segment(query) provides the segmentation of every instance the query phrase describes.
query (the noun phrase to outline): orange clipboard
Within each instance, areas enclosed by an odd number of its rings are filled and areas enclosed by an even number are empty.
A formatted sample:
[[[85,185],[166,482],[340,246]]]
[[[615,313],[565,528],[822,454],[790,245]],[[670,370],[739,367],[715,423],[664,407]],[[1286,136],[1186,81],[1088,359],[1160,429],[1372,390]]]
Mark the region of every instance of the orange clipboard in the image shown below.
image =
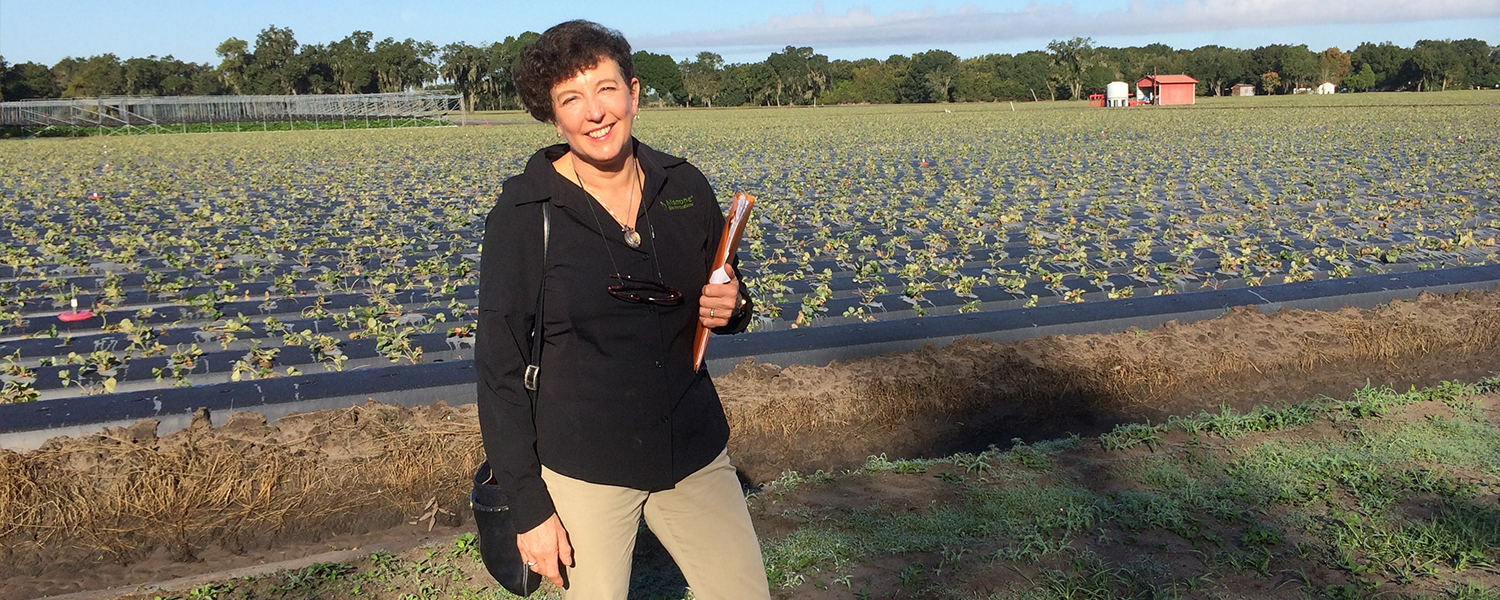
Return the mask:
[[[730,202],[725,223],[710,273],[711,279],[715,272],[722,270],[731,257],[735,255],[746,226],[751,209],[755,201],[754,197],[744,193],[737,193]],[[697,325],[695,334],[692,366],[695,370],[702,366],[710,331],[700,321]]]

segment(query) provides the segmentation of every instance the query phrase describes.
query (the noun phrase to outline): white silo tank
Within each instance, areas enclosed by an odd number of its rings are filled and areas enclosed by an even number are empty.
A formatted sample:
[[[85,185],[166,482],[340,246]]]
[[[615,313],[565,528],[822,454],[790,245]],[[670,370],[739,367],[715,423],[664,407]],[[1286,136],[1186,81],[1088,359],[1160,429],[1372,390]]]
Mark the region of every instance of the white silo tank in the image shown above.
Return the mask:
[[[1115,107],[1118,106],[1127,106],[1130,94],[1128,83],[1121,81],[1114,81],[1106,85],[1106,94],[1107,106]]]

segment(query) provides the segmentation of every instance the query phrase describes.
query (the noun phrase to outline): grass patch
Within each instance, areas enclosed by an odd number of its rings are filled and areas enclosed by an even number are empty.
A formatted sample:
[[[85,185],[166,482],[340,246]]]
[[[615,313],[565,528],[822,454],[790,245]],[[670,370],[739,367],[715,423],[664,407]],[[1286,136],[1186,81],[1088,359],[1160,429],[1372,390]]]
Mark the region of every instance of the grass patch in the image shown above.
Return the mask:
[[[763,510],[798,523],[787,536],[764,542],[773,588],[794,592],[844,582],[879,597],[992,598],[1452,598],[1487,597],[1500,582],[1500,434],[1493,412],[1496,378],[1470,384],[1452,382],[1403,393],[1367,386],[1345,399],[1322,398],[1239,413],[1229,408],[1171,419],[1164,423],[1122,425],[1093,444],[1074,438],[937,460],[895,461],[873,456],[864,469],[764,495]],[[820,488],[861,490],[873,497],[866,506],[820,509],[800,501]],[[935,479],[925,503],[879,489],[908,489],[917,478]]]

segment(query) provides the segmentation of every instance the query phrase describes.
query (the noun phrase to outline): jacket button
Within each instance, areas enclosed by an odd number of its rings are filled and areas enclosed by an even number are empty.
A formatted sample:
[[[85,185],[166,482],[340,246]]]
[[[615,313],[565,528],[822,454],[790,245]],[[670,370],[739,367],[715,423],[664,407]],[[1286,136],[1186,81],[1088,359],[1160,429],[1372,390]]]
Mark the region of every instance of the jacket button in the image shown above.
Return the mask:
[[[670,420],[670,416],[662,416],[660,420],[661,423],[668,423]]]
[[[662,364],[661,361],[655,361],[655,366],[658,368],[662,368]]]

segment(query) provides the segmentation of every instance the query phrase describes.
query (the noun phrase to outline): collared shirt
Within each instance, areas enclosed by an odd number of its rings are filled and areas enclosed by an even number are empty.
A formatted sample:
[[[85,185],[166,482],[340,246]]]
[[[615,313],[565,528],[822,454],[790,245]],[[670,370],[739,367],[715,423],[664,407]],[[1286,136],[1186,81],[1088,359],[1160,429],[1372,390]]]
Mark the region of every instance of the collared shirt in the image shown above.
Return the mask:
[[[727,444],[728,425],[708,372],[690,364],[699,301],[723,227],[723,214],[705,177],[688,162],[634,142],[645,178],[635,225],[642,239],[639,248],[628,247],[618,222],[575,182],[560,175],[551,164],[568,150],[566,144],[544,148],[530,158],[523,173],[509,179],[487,221],[481,260],[480,307],[476,345],[479,415],[485,450],[498,484],[507,491],[518,531],[527,531],[552,514],[552,504],[540,477],[540,464],[575,479],[652,491],[666,489],[713,460]],[[682,292],[682,302],[675,306],[626,302],[606,293],[617,275],[663,283]],[[528,357],[538,284],[544,286],[543,333],[537,400],[534,409],[520,382]],[[550,237],[543,270],[541,202],[552,204]],[[747,325],[752,311],[747,306],[731,324],[714,332],[735,334]]]

